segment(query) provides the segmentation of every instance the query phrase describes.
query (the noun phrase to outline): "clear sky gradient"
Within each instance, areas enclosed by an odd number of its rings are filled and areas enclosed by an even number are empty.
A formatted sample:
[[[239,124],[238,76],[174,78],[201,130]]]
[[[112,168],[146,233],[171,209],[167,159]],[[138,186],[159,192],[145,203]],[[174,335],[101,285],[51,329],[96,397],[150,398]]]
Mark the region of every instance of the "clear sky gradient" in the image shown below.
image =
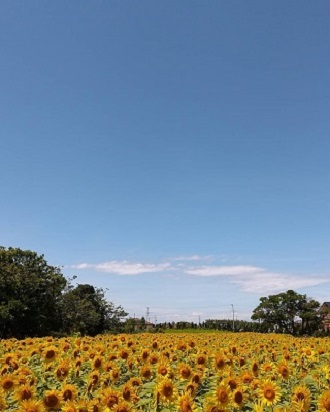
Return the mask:
[[[107,297],[127,310],[131,316],[146,315],[146,307],[157,321],[184,319],[192,321],[232,316],[232,304],[237,318],[248,320],[260,297],[292,289],[322,301],[330,301],[330,7],[329,1],[176,1],[43,1],[3,0],[0,4],[0,245],[38,251],[51,265],[62,265],[65,277],[77,276],[76,282],[92,284],[107,289]]]

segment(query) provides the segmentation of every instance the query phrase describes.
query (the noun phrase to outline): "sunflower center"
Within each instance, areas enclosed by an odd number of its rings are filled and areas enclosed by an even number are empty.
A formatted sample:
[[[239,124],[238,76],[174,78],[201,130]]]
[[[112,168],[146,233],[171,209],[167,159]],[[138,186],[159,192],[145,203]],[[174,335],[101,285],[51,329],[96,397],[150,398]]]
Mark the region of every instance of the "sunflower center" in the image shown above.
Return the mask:
[[[302,392],[298,392],[296,395],[298,401],[304,400],[305,398],[304,394]]]
[[[221,390],[218,394],[218,399],[220,403],[226,403],[228,400],[228,395],[225,391]]]
[[[130,390],[127,388],[126,387],[123,391],[123,397],[126,401],[130,399],[130,394],[131,396]]]
[[[49,359],[53,358],[55,355],[55,351],[53,350],[48,350],[46,353],[46,358]]]
[[[46,407],[50,407],[51,408],[55,407],[58,403],[58,399],[56,395],[54,394],[53,394],[46,396],[45,401],[45,403]]]
[[[216,366],[221,369],[222,368],[225,366],[225,361],[222,359],[218,359],[216,362]]]
[[[21,394],[21,400],[27,400],[31,398],[32,396],[32,392],[28,389],[24,389]]]
[[[9,380],[5,380],[3,383],[3,387],[4,389],[8,389],[12,388],[14,384],[13,381]]]
[[[162,392],[164,393],[162,394],[166,397],[171,397],[173,393],[173,389],[171,385],[165,385]]]
[[[239,391],[235,393],[234,398],[235,403],[240,404],[242,403],[243,399],[243,394]]]
[[[271,388],[266,388],[264,391],[264,396],[266,399],[271,401],[274,400],[275,396],[275,391]]]
[[[71,400],[72,400],[73,394],[71,390],[70,389],[66,389],[63,394],[64,401]]]
[[[118,397],[114,395],[111,395],[108,400],[107,405],[110,409],[111,408],[116,404],[118,404]]]

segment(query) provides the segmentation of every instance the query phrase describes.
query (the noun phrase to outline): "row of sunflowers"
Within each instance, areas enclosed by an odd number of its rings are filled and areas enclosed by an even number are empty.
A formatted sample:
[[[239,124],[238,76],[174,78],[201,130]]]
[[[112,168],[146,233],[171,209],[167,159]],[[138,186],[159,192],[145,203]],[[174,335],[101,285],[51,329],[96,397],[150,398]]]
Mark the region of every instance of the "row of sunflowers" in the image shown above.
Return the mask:
[[[288,411],[330,411],[330,338],[296,338],[284,335],[247,333],[211,333],[207,334],[163,334],[105,335],[94,337],[51,338],[53,337],[1,340],[0,345],[1,368],[0,373],[0,411],[34,412],[59,411],[68,412],[126,412],[141,411],[170,412],[271,411],[275,412]]]

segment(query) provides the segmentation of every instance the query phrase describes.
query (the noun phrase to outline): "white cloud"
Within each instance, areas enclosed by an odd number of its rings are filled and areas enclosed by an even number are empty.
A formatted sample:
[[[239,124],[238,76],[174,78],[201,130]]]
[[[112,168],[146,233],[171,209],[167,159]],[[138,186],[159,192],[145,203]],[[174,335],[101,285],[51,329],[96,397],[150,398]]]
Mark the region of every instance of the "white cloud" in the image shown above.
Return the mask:
[[[170,259],[170,260],[175,261],[209,261],[213,259],[213,256],[211,255],[204,256],[198,255],[193,255],[189,256],[182,256],[171,258]]]
[[[240,285],[243,291],[261,294],[272,294],[270,293],[285,291],[290,289],[294,290],[323,284],[329,282],[330,280],[324,278],[311,276],[305,277],[299,277],[291,275],[277,273],[267,272],[256,274],[249,276],[245,278],[241,278],[232,280],[232,282]]]
[[[239,266],[203,266],[195,268],[189,268],[185,270],[185,273],[198,276],[236,276],[261,273],[265,271],[265,269],[259,267],[253,266],[248,266],[241,265]]]
[[[70,268],[77,269],[90,269],[106,273],[110,273],[120,275],[137,275],[147,273],[166,272],[165,276],[173,276],[173,271],[178,274],[172,279],[179,279],[180,272],[190,275],[201,277],[220,277],[227,278],[230,283],[234,283],[244,292],[266,295],[277,293],[291,289],[295,290],[303,288],[321,285],[330,281],[329,277],[327,278],[317,275],[312,275],[296,276],[289,273],[279,273],[273,272],[261,267],[249,265],[198,265],[193,263],[211,257],[195,255],[170,259],[179,263],[145,263],[114,260],[95,264],[83,263],[70,266]],[[184,263],[178,261],[190,261],[189,266]],[[168,273],[171,270],[172,275]]]
[[[103,263],[95,264],[81,263],[83,264],[72,265],[71,268],[78,269],[92,269],[103,272],[108,273],[112,273],[120,275],[136,275],[144,273],[160,272],[166,270],[171,269],[171,265],[168,263],[156,264],[152,264],[134,263],[126,261],[109,261]]]

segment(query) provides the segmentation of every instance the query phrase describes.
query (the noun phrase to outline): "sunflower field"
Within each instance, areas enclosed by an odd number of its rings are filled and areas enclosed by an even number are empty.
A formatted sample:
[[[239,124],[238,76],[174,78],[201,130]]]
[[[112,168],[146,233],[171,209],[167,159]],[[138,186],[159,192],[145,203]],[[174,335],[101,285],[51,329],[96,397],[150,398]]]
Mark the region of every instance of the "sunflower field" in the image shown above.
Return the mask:
[[[296,338],[284,335],[248,333],[174,334],[146,334],[131,335],[101,335],[96,337],[44,338],[10,339],[0,341],[1,370],[0,375],[0,411],[34,412],[59,411],[68,412],[122,412],[145,411],[166,412],[275,411],[330,411],[330,338]]]

